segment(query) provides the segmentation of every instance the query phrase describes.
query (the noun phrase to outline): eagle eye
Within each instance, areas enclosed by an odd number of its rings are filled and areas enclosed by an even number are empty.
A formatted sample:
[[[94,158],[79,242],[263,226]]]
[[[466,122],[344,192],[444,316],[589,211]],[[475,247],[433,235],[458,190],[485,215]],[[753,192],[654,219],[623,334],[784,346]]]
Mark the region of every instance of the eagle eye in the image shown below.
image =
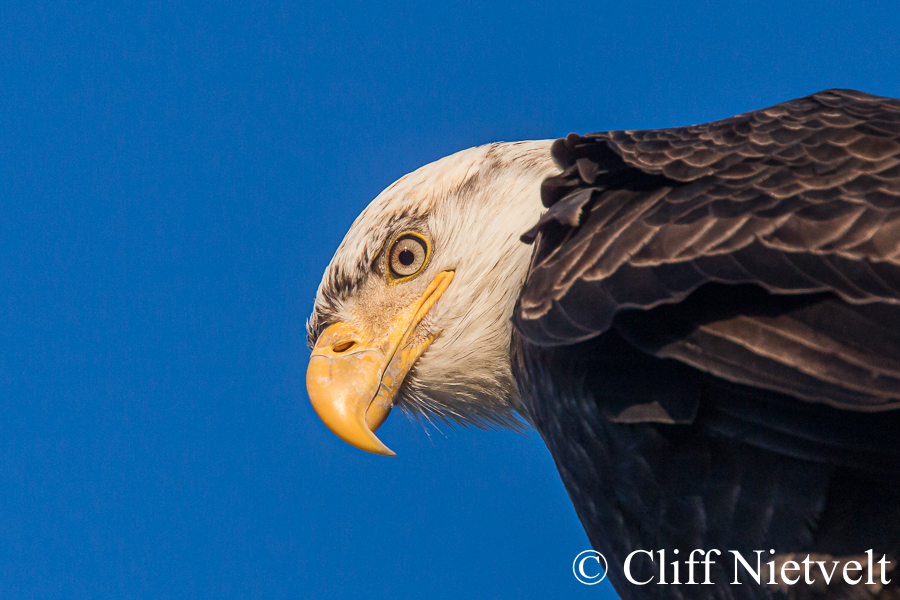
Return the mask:
[[[392,283],[412,278],[422,271],[430,256],[430,245],[428,241],[423,235],[413,232],[403,232],[394,241],[387,256],[388,270]]]

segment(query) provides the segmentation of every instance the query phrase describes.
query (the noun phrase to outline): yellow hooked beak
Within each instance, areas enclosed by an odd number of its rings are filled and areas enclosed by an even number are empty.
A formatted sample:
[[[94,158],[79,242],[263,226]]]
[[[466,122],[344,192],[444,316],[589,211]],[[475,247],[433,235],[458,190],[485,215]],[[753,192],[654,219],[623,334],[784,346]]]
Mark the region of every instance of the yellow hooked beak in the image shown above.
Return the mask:
[[[415,342],[411,341],[416,327],[447,288],[454,275],[454,271],[444,271],[437,275],[419,299],[398,313],[383,331],[370,331],[368,324],[339,322],[325,329],[319,337],[312,352],[307,372],[307,391],[314,410],[329,429],[344,441],[356,447],[373,453],[392,456],[396,455],[372,433],[385,421],[393,406],[395,397],[406,374],[435,338],[436,334]]]

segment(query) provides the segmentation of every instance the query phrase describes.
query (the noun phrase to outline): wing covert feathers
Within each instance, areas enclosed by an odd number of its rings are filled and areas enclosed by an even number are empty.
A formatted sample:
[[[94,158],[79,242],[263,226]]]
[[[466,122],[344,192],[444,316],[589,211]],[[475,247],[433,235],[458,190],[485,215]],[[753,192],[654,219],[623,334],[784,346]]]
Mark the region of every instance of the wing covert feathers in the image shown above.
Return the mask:
[[[882,337],[890,353],[858,347],[858,332],[844,335],[827,326],[828,319],[854,319],[878,330],[878,318],[900,319],[900,101],[848,90],[831,90],[708,124],[659,130],[606,132],[582,136],[571,134],[553,144],[552,153],[564,173],[543,182],[542,197],[548,211],[523,239],[536,242],[531,268],[514,315],[514,323],[529,342],[543,347],[577,343],[609,331],[621,315],[681,302],[706,284],[756,285],[774,297],[827,294],[836,299],[817,309],[816,323],[804,322],[811,313],[762,316],[722,315],[722,321],[701,323],[676,311],[685,326],[679,339],[657,319],[621,318],[620,333],[661,357],[674,358],[731,381],[777,390],[806,399],[869,410],[900,404],[900,332],[895,324]]]

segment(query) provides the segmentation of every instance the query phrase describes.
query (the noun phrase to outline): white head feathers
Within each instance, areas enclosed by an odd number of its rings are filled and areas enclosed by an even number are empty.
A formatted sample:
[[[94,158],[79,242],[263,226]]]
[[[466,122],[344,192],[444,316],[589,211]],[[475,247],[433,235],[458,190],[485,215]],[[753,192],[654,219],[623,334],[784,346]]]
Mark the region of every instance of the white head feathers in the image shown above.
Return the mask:
[[[355,220],[324,274],[307,328],[311,346],[327,324],[349,318],[364,318],[372,322],[421,294],[437,273],[450,269],[456,272],[450,286],[418,328],[440,333],[404,381],[397,403],[417,416],[482,426],[500,425],[517,426],[511,411],[519,407],[509,359],[512,311],[527,271],[532,248],[518,239],[536,223],[543,209],[540,199],[540,182],[559,171],[550,155],[551,140],[493,144],[461,151],[407,174],[382,192]],[[412,280],[389,286],[378,264],[386,242],[402,231],[422,232],[431,242],[432,256],[424,271]]]

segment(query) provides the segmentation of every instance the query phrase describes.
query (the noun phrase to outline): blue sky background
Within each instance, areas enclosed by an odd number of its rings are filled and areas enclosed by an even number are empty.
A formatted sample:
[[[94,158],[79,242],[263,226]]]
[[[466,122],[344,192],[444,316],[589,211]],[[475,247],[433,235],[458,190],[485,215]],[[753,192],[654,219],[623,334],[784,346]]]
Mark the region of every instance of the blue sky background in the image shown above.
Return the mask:
[[[674,126],[717,119],[830,87],[850,87],[900,97],[900,15],[896,1],[729,2],[266,3],[235,7],[222,2],[4,3],[0,6],[0,591],[1,598],[599,598],[612,594],[606,584],[591,589],[574,581],[570,563],[588,543],[538,436],[458,430],[427,432],[395,414],[379,434],[399,455],[393,460],[364,454],[338,441],[317,421],[305,395],[305,322],[322,271],[355,215],[383,188],[406,172],[456,150],[492,141],[558,137],[576,131]]]

